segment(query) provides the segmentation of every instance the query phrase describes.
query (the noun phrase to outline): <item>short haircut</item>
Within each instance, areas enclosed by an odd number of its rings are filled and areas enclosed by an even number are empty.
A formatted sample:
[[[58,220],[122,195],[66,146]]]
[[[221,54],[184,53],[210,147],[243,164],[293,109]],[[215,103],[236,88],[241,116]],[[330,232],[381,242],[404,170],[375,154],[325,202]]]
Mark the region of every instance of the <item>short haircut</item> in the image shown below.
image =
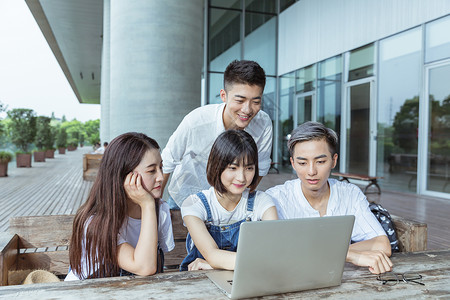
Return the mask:
[[[261,87],[262,90],[264,90],[266,79],[265,72],[259,64],[254,61],[244,60],[233,60],[227,67],[224,74],[224,88],[227,93],[233,84],[242,84],[255,85]]]
[[[293,158],[295,145],[298,143],[314,140],[320,140],[325,139],[328,145],[330,152],[332,156],[337,153],[338,145],[338,138],[336,133],[332,129],[325,127],[322,123],[309,121],[300,125],[292,131],[291,136],[288,141],[287,145],[291,156]]]
[[[258,181],[258,176],[259,172],[258,167],[258,152],[256,144],[254,140],[250,134],[242,130],[227,130],[218,136],[212,147],[208,160],[206,173],[209,184],[214,187],[219,194],[227,193],[227,190],[221,182],[221,176],[223,172],[228,166],[236,161],[239,163],[243,162],[244,166],[251,165],[255,165],[255,174],[249,187],[251,190],[255,189]]]

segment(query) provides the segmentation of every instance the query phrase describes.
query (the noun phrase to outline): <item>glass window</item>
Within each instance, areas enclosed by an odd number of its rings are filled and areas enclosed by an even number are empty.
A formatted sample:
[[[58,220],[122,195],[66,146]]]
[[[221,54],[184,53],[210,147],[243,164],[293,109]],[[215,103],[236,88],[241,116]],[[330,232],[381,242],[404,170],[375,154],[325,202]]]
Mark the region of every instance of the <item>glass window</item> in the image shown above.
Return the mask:
[[[251,13],[246,13],[246,31],[246,35],[244,45],[244,59],[257,61],[265,71],[267,75],[276,75],[275,65],[276,45],[276,17],[266,15]],[[249,32],[248,29],[252,29]]]
[[[297,127],[305,122],[313,120],[312,119],[312,112],[313,108],[314,94],[308,93],[310,94],[303,94],[297,95],[296,100],[295,106],[294,125],[293,127]]]
[[[264,91],[262,105],[262,110],[266,112],[270,117],[273,120],[275,120],[276,97],[276,78],[272,77],[266,77],[266,85]]]
[[[374,52],[374,46],[375,45],[372,44],[356,49],[350,52],[349,63],[349,68],[348,81],[351,81],[372,76],[374,75],[374,63],[375,59]]]
[[[284,11],[286,9],[297,1],[298,0],[280,0],[280,12]]]
[[[241,4],[241,0],[210,0],[210,6],[226,8],[239,9],[239,11],[242,7]]]
[[[360,174],[368,174],[369,169],[369,150],[370,106],[371,82],[367,82],[361,84],[355,85],[348,88],[348,97],[349,109],[346,123],[350,125],[346,129],[346,172]]]
[[[220,91],[223,87],[223,73],[220,74],[216,73],[210,73],[209,76],[209,88],[208,92],[209,96],[206,103],[211,104],[222,103],[222,101],[220,97]]]
[[[450,175],[450,87],[448,83],[450,76],[450,64],[436,67],[429,71],[429,92],[428,96],[430,113],[429,116],[428,141],[427,172],[427,190],[450,193],[450,185],[448,182]]]
[[[428,64],[428,62],[434,61],[450,57],[450,16],[443,18],[426,24],[426,41],[425,60]]]
[[[296,92],[301,93],[302,93],[315,90],[316,69],[315,65],[312,65],[305,68],[301,69],[296,72]]]
[[[276,8],[277,0],[245,0],[246,10],[247,11],[257,12],[266,13],[272,13],[272,14],[276,13]]]
[[[381,185],[393,190],[405,191],[407,186],[410,192],[415,192],[416,188],[417,155],[418,147],[419,91],[421,83],[420,75],[421,61],[422,29],[419,27],[380,41],[379,50],[378,103],[377,132],[377,176],[385,177]]]
[[[327,127],[333,129],[339,136],[340,132],[341,112],[341,98],[342,76],[342,56],[339,55],[319,63],[318,68],[318,85],[317,90],[318,94],[317,109],[316,107],[317,115],[317,121],[322,123]]]
[[[289,135],[293,129],[293,106],[295,94],[294,88],[295,84],[295,71],[287,74],[280,77],[280,86],[279,109],[279,135],[278,133],[279,141],[279,148],[278,150],[279,156],[277,161],[282,163],[283,166],[287,166],[290,164],[289,157],[289,153],[287,147],[287,142]]]
[[[210,9],[209,45],[209,71],[223,72],[228,64],[233,60],[240,59],[241,53],[240,33],[241,23],[241,13],[233,10],[215,9]]]

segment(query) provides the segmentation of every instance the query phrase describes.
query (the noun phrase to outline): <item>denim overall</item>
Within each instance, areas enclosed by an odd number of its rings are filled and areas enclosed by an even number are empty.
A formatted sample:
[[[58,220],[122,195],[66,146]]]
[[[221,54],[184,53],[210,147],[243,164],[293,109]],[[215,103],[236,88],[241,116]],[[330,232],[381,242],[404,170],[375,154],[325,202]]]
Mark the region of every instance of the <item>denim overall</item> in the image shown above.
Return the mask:
[[[209,233],[215,241],[219,249],[236,252],[237,248],[240,225],[246,221],[250,221],[249,217],[246,218],[230,225],[226,225],[222,226],[212,225],[212,216],[210,208],[205,196],[201,191],[197,195],[203,203],[207,212],[207,220],[205,224]],[[189,249],[192,241],[190,234],[188,233],[186,240],[186,245],[187,255],[182,262],[180,266],[180,271],[188,271],[188,265],[197,258],[204,258],[194,244],[191,250]],[[247,206],[247,212],[253,212],[254,201],[256,192],[251,192],[248,197]]]

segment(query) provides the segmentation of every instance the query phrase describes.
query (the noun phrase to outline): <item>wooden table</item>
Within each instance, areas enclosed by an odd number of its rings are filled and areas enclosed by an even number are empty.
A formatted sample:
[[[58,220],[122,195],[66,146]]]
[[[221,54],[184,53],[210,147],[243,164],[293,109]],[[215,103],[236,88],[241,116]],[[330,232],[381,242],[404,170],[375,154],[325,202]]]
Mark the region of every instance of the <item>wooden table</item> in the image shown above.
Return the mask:
[[[51,284],[39,284],[24,286],[9,286],[0,288],[0,299],[6,299],[18,298],[23,299],[146,299],[154,298],[161,299],[228,299],[206,276],[204,271],[196,272],[176,272],[147,277],[120,277]],[[283,298],[296,299],[301,298],[310,299],[327,298],[338,299],[422,299],[450,298],[450,250],[411,253],[396,253],[391,260],[395,263],[394,271],[398,273],[413,272],[422,274],[424,286],[412,283],[408,284],[401,282],[394,286],[385,286],[365,269],[346,264],[341,286],[265,297],[263,299],[276,299]]]

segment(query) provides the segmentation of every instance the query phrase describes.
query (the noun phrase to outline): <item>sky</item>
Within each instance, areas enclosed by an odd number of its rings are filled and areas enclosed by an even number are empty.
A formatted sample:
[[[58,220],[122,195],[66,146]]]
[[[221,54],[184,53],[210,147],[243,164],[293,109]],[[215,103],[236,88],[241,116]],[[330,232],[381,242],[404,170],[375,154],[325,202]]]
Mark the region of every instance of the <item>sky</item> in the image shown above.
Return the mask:
[[[80,104],[31,13],[24,0],[0,0],[0,102],[7,105],[8,110],[14,108],[29,108],[34,110],[38,116],[51,116],[53,111],[58,119],[65,115],[67,120],[76,119],[83,122],[100,118],[100,104]],[[4,118],[7,114],[3,113],[0,118]]]

